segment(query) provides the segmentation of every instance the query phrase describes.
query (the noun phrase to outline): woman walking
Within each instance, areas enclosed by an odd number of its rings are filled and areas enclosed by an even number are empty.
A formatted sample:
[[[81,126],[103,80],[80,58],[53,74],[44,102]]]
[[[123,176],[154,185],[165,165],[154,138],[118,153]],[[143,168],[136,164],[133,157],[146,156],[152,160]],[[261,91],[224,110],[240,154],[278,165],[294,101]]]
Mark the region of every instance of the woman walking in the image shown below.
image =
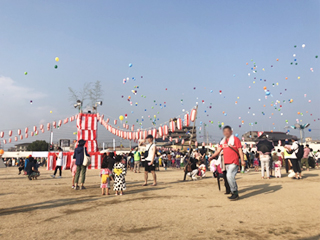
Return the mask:
[[[78,184],[80,176],[81,174],[81,183],[80,190],[85,189],[84,185],[87,166],[84,166],[83,163],[84,159],[84,155],[89,156],[87,157],[91,156],[87,153],[87,149],[84,146],[86,142],[85,140],[81,139],[78,143],[78,147],[75,149],[73,159],[76,159],[76,166],[77,166],[75,178],[75,185],[74,189],[77,190],[78,190]]]

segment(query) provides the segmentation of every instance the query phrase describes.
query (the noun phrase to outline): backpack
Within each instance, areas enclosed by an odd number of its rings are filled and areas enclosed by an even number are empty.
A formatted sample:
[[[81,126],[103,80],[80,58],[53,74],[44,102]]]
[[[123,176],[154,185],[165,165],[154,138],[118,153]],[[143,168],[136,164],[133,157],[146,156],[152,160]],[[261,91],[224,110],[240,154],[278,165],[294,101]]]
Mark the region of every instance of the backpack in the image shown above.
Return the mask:
[[[302,159],[304,152],[304,146],[299,144],[298,145],[298,152],[297,150],[296,155],[297,159]]]

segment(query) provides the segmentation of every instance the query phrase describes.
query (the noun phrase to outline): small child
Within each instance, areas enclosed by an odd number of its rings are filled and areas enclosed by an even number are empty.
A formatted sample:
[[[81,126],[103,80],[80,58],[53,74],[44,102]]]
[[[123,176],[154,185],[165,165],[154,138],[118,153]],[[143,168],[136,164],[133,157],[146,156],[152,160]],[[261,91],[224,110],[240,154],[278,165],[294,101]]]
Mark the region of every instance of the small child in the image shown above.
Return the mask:
[[[281,160],[278,159],[278,160],[274,162],[275,172],[275,177],[277,178],[281,178],[281,169],[282,163],[281,165]]]
[[[200,177],[203,178],[201,177],[205,177],[206,173],[206,167],[203,162],[201,162],[198,169]]]
[[[115,192],[115,195],[118,195],[120,191],[120,195],[123,195],[123,191],[126,190],[126,184],[125,180],[126,170],[125,165],[121,162],[121,158],[120,156],[116,156],[115,162],[113,170],[114,178],[114,184],[113,188]]]
[[[72,159],[71,162],[70,166],[70,170],[72,174],[72,189],[76,188],[75,187],[74,180],[75,182],[76,169],[77,171],[76,159]]]
[[[259,153],[256,153],[253,163],[254,167],[256,172],[259,171]]]
[[[110,184],[110,177],[111,171],[107,168],[102,168],[100,171],[101,183],[102,195],[111,195],[109,194]]]

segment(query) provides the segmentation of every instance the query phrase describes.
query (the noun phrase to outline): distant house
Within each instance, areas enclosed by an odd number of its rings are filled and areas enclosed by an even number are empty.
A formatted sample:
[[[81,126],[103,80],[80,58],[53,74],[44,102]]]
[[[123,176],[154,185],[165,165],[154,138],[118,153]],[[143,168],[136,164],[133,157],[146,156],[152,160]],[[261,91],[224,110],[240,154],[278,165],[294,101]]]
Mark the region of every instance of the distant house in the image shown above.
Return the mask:
[[[19,144],[13,146],[15,147],[10,148],[9,151],[14,151],[23,152],[27,151],[27,147],[32,143],[23,143]]]
[[[273,141],[274,145],[278,145],[279,141],[281,141],[281,145],[284,145],[285,140],[294,138],[298,139],[296,136],[287,134],[286,132],[264,131],[249,131],[242,135],[243,142],[244,141],[257,142],[262,139],[267,139],[271,141]]]

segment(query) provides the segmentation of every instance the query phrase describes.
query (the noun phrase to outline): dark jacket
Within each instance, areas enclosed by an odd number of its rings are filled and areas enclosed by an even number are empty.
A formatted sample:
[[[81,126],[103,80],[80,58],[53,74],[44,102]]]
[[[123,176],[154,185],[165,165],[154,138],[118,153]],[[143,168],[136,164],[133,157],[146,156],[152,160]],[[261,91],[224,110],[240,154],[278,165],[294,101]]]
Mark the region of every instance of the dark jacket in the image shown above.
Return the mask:
[[[73,159],[76,159],[76,164],[77,166],[81,166],[83,164],[84,156],[84,150],[85,148],[85,153],[87,156],[91,156],[87,153],[87,149],[83,146],[78,146],[75,150],[74,152]]]

